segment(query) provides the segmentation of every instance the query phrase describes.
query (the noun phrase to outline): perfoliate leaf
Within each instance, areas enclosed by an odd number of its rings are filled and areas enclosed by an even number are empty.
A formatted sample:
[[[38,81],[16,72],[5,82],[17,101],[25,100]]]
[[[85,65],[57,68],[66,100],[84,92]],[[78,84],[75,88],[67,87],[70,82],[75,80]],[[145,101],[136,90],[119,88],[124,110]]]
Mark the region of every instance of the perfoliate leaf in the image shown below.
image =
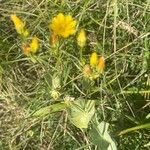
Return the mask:
[[[95,101],[91,100],[77,100],[73,102],[72,103],[68,109],[69,117],[70,121],[77,127],[80,128],[87,128],[89,123],[93,116],[95,112]]]
[[[93,143],[98,146],[99,150],[117,150],[116,146],[114,142],[111,138],[108,132],[108,130],[109,124],[105,122],[100,122],[102,123],[95,122],[97,123],[94,123],[92,130],[91,129],[90,134],[92,138]]]

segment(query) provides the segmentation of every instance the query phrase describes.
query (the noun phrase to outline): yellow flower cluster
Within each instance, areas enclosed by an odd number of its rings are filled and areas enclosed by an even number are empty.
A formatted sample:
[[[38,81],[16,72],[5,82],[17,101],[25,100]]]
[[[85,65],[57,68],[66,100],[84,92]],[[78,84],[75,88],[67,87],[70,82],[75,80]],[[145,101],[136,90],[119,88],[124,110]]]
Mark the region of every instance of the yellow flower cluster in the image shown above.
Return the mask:
[[[34,53],[32,54],[36,53],[39,47],[39,40],[36,36],[34,37],[33,37],[30,44],[29,45],[27,44],[23,44],[22,47],[23,51],[25,55],[30,55],[28,54]]]
[[[27,41],[27,37],[29,34],[28,30],[25,28],[25,24],[19,17],[15,15],[11,15],[11,19],[13,22],[17,32],[19,34],[25,38]],[[31,42],[29,45],[26,41],[24,44],[24,41],[21,47],[25,55],[29,55],[31,53],[36,53],[39,47],[39,39],[35,36],[33,37],[32,38]]]
[[[90,57],[90,64],[91,66],[96,67],[96,68],[99,72],[103,72],[103,70],[105,66],[105,60],[103,56],[102,56],[98,58],[98,56],[96,52],[93,52]]]
[[[93,52],[90,57],[90,64],[86,64],[83,69],[83,74],[87,77],[92,78],[90,79],[94,79],[100,76],[98,75],[100,74],[103,72],[105,65],[105,58],[102,56],[98,57],[97,53],[95,52]]]
[[[58,39],[60,37],[66,38],[70,36],[71,35],[75,34],[76,30],[75,28],[76,26],[76,20],[70,15],[65,15],[62,13],[57,14],[52,20],[49,25],[49,27],[52,31],[51,38],[51,44],[53,45],[57,45]],[[95,78],[99,76],[99,74],[103,72],[105,65],[105,60],[103,56],[99,57],[98,56],[96,52],[93,52],[90,57],[90,64],[86,64],[83,69],[83,72],[85,76],[92,76],[92,78]],[[37,37],[35,36],[36,37],[32,37],[32,40],[30,44],[22,44],[22,48],[25,54],[28,55],[31,53],[33,54],[36,53],[39,47],[39,41]],[[11,15],[11,19],[13,22],[18,33],[24,36],[25,37],[29,34],[25,27],[25,24],[20,18],[15,15]],[[81,29],[78,34],[77,37],[77,44],[81,47],[80,54],[81,61],[83,60],[82,57],[82,48],[85,46],[86,42],[87,39],[86,34],[84,29]]]

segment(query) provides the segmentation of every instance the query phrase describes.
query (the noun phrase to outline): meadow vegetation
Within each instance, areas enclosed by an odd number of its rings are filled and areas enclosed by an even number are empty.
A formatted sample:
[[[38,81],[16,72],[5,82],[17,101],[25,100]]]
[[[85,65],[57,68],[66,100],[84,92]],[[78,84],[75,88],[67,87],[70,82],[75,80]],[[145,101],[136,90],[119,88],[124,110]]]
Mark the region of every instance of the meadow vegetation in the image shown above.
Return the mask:
[[[150,47],[150,0],[44,0],[0,0],[0,150],[118,150],[150,150]]]

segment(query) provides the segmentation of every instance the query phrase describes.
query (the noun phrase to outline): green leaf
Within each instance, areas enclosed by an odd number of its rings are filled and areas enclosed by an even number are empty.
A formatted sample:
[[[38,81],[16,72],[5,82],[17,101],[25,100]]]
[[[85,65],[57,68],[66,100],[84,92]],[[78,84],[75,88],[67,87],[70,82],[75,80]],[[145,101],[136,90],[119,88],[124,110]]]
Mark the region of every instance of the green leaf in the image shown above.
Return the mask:
[[[68,106],[64,103],[58,103],[56,104],[55,104],[48,106],[42,108],[37,111],[32,115],[35,117],[42,117],[50,113],[52,113],[56,112],[61,111],[67,107]]]
[[[68,109],[67,108],[68,112],[70,121],[77,127],[80,128],[87,128],[89,123],[93,116],[95,112],[95,101],[91,100],[75,100],[77,101],[73,101]]]
[[[102,122],[100,123],[96,121],[95,123],[94,121],[93,127],[90,132],[91,137],[94,144],[97,145],[100,150],[117,150],[117,148],[114,141],[111,138],[108,132],[108,130],[109,124],[105,122]]]
[[[126,129],[120,132],[119,135],[121,135],[131,132],[141,129],[150,128],[150,123],[145,123],[147,124],[143,124],[130,128]]]

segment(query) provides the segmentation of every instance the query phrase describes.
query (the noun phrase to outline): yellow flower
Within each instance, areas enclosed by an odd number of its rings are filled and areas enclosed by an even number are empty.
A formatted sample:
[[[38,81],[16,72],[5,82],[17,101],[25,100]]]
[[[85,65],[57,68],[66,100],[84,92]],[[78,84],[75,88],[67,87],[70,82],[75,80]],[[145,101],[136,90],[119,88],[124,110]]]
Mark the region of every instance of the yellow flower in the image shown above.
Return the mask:
[[[105,65],[105,58],[102,56],[101,56],[98,61],[97,68],[100,73],[102,73],[104,69]]]
[[[50,28],[51,29],[52,29],[55,34],[63,37],[66,38],[70,35],[74,34],[76,32],[75,28],[76,22],[72,17],[71,15],[65,15],[67,16],[63,15],[65,14],[59,13],[57,16],[52,19],[52,21],[49,26]]]
[[[25,24],[20,18],[15,15],[11,15],[11,19],[13,22],[15,26],[17,33],[23,35],[25,37],[26,37],[30,34],[29,33],[27,29],[25,29]]]
[[[81,29],[77,37],[77,42],[80,47],[84,47],[86,42],[86,34],[84,30],[85,29]]]
[[[23,34],[24,30],[25,24],[22,20],[15,15],[11,15],[11,19],[13,22],[17,31],[19,34]]]
[[[90,57],[90,65],[92,66],[96,66],[98,63],[98,56],[96,52],[93,52]]]
[[[32,53],[36,53],[38,48],[39,48],[39,40],[36,36],[34,37],[33,37],[31,42],[30,45],[31,51]]]

